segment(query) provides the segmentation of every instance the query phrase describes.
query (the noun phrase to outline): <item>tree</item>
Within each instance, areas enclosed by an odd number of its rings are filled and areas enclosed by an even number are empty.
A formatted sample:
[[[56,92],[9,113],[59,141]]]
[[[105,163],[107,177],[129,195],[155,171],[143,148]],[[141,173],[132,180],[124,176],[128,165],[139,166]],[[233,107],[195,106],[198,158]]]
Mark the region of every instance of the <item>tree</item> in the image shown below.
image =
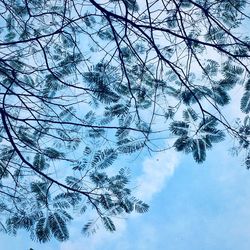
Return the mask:
[[[197,163],[205,162],[207,150],[230,135],[235,141],[234,152],[243,152],[246,166],[250,167],[249,139],[250,131],[250,99],[249,58],[250,39],[240,33],[241,24],[248,21],[247,9],[250,5],[244,0],[181,0],[161,1],[109,0],[105,1],[85,0],[61,0],[57,1],[25,0],[1,0],[0,67],[0,104],[1,124],[0,169],[1,217],[0,224],[2,231],[15,234],[19,228],[24,228],[31,232],[31,237],[41,242],[48,241],[52,236],[62,241],[69,237],[67,226],[75,213],[82,214],[88,209],[95,211],[95,219],[86,223],[82,230],[86,233],[95,232],[96,221],[101,221],[107,230],[114,231],[115,227],[111,217],[134,211],[141,213],[148,211],[148,205],[132,196],[128,183],[128,170],[124,167],[109,175],[106,169],[114,164],[116,159],[123,154],[129,155],[144,149],[154,152],[163,149],[158,138],[175,138],[173,146],[177,151],[192,154]],[[243,88],[240,104],[244,117],[235,121],[227,118],[224,107],[230,104],[231,91],[237,85]]]

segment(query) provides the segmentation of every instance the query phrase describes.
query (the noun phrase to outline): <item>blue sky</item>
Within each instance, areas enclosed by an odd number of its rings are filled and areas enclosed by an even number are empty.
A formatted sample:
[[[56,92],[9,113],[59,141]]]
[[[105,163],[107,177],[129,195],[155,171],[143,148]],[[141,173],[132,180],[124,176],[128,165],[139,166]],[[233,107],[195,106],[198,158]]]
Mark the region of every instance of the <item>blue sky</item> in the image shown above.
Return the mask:
[[[66,243],[60,243],[54,240],[45,244],[41,244],[31,241],[28,234],[22,231],[15,237],[0,234],[0,250],[27,250],[31,247],[36,250],[162,250],[250,250],[250,173],[241,162],[241,157],[232,157],[228,151],[230,144],[228,141],[216,146],[208,154],[206,163],[200,165],[196,164],[191,156],[187,156],[173,151],[169,151],[157,154],[151,158],[142,155],[127,164],[131,169],[132,175],[132,185],[137,187],[134,191],[150,205],[150,209],[148,213],[141,215],[133,215],[117,220],[118,230],[112,234],[101,229],[94,235],[87,238],[80,234],[81,227],[88,221],[81,221],[76,218],[76,222],[72,223],[70,228],[71,238]],[[239,104],[233,101],[230,110],[234,117],[239,113]]]
[[[250,174],[241,163],[239,158],[230,156],[227,151],[228,143],[219,145],[209,152],[208,159],[203,165],[196,165],[192,158],[172,152],[157,155],[150,160],[143,160],[139,159],[133,164],[139,175],[145,176],[145,169],[156,160],[156,168],[164,177],[162,183],[152,182],[147,178],[148,185],[155,185],[156,189],[151,189],[145,197],[150,205],[150,210],[147,214],[130,216],[126,219],[117,220],[119,227],[117,232],[112,234],[101,229],[93,236],[86,238],[79,233],[82,222],[78,221],[71,225],[71,239],[65,243],[60,243],[53,241],[46,244],[38,244],[31,241],[28,235],[22,232],[14,238],[1,235],[0,240],[4,250],[27,250],[32,247],[36,250],[111,250],[156,250],[160,249],[173,250],[229,250],[234,249],[249,250],[250,244]],[[165,164],[167,172],[157,168],[158,161]]]

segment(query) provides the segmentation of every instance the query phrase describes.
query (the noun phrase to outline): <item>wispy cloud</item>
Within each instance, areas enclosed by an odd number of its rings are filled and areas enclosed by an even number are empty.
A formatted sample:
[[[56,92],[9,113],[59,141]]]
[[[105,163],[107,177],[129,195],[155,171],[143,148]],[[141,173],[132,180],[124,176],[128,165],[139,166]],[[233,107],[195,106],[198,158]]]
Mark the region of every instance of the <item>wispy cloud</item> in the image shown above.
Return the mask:
[[[167,180],[173,175],[174,171],[178,165],[179,161],[177,154],[172,148],[170,150],[162,152],[156,153],[153,157],[145,159],[142,163],[142,174],[138,176],[136,180],[136,184],[137,188],[135,192],[135,196],[149,203],[153,198],[156,193],[161,192],[165,185]],[[90,250],[101,249],[105,242],[119,241],[122,245],[122,249],[130,249],[129,246],[125,247],[127,243],[122,240],[123,236],[126,232],[127,228],[127,223],[125,219],[115,219],[115,223],[117,227],[117,231],[113,234],[111,234],[101,227],[96,233],[88,238],[83,237],[80,233],[79,222],[74,225],[71,230],[72,239],[66,242],[61,245],[60,250],[82,250],[86,249]],[[133,216],[129,216],[130,219],[137,216],[134,213]]]
[[[167,179],[173,175],[174,171],[178,165],[179,160],[176,153],[173,148],[169,150],[157,153],[152,158],[148,158],[144,160],[143,165],[143,171],[142,175],[138,177],[137,182],[138,187],[136,192],[136,196],[141,199],[146,201],[150,201],[152,199],[153,195],[161,191],[164,187],[166,183]]]

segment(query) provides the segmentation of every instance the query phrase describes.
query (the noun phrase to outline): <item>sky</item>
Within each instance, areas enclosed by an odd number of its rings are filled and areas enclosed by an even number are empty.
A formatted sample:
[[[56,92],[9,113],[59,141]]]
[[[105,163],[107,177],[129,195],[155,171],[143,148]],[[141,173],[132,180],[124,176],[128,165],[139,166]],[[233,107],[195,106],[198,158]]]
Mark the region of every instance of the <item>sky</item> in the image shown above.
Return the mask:
[[[132,215],[116,221],[118,225],[118,232],[110,233],[100,228],[94,236],[86,237],[80,234],[80,227],[84,222],[77,220],[71,226],[71,237],[65,244],[54,241],[44,244],[35,243],[30,240],[28,235],[24,232],[19,233],[16,238],[0,235],[0,250],[27,250],[31,247],[35,250],[132,250],[156,250],[160,249],[173,250],[229,250],[234,249],[249,250],[250,242],[250,173],[241,163],[239,158],[233,157],[227,152],[228,144],[226,142],[219,145],[209,152],[207,161],[201,165],[197,165],[192,158],[172,151],[156,154],[151,158],[139,159],[133,162],[133,167],[137,168],[138,176],[134,179],[139,185],[136,189],[137,194],[146,200],[150,206],[149,212],[142,215]]]
[[[149,212],[141,215],[133,214],[116,220],[117,232],[110,233],[101,228],[92,236],[86,237],[80,234],[81,227],[87,222],[76,218],[70,227],[70,239],[62,244],[54,240],[44,244],[31,241],[29,235],[24,231],[20,231],[16,237],[0,234],[0,250],[28,250],[32,248],[36,250],[157,250],[161,249],[168,250],[231,250],[235,249],[244,250],[250,250],[250,173],[241,162],[242,158],[231,156],[228,151],[230,142],[226,141],[217,145],[208,153],[207,160],[201,166],[194,162],[192,156],[182,154],[171,150],[155,154],[151,157],[144,155],[132,158],[131,162],[126,163],[131,170],[132,175],[132,183],[136,196],[147,202],[150,206]],[[235,115],[239,112],[237,104],[231,106],[231,110],[226,111]]]

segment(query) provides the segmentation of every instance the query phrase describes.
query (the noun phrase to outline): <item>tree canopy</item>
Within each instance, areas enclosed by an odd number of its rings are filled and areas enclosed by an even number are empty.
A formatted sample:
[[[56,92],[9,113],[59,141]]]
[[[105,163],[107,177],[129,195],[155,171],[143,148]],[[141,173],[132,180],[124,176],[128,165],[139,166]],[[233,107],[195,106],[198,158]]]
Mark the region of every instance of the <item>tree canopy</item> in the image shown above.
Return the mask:
[[[54,237],[61,241],[68,239],[68,223],[76,216],[81,215],[84,221],[87,210],[95,217],[83,225],[82,231],[87,234],[95,231],[99,220],[108,231],[116,231],[112,217],[134,211],[141,213],[148,211],[148,205],[134,197],[129,182],[129,171],[125,165],[120,168],[116,165],[121,155],[144,151],[156,152],[167,149],[162,146],[161,140],[169,140],[169,146],[179,151],[193,155],[195,161],[200,164],[206,160],[206,153],[212,146],[230,136],[233,140],[231,147],[235,153],[241,153],[246,166],[250,168],[249,138],[250,132],[250,83],[249,72],[250,38],[244,34],[243,25],[248,23],[249,2],[242,0],[83,0],[0,0],[0,138],[1,142],[0,149],[0,227],[3,232],[16,233],[18,229],[23,228],[29,231],[32,239],[45,242]],[[236,88],[240,88],[237,104],[243,112],[238,117],[230,117],[226,109]]]

